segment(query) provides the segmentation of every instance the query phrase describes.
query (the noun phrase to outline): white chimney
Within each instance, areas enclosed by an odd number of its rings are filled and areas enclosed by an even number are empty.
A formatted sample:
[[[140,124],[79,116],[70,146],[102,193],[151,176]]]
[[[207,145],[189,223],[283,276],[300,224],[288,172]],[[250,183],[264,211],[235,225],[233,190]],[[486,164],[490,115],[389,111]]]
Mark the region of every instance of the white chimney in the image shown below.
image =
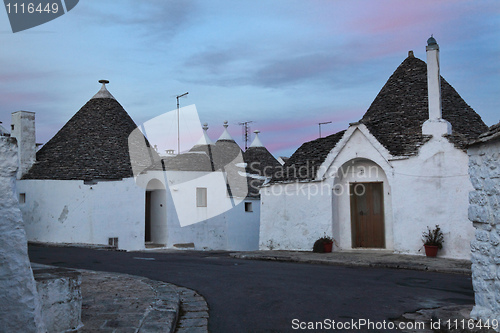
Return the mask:
[[[442,107],[440,74],[439,51],[439,46],[432,35],[427,41],[428,45],[426,46],[427,62],[427,74],[428,96],[429,119],[423,124],[422,131],[423,134],[437,136],[441,136],[445,134],[451,134],[451,124],[442,118]]]
[[[36,146],[35,123],[35,113],[27,111],[18,111],[12,113],[11,128],[11,136],[17,139],[19,167],[17,177],[19,179],[28,172],[31,167],[35,162],[36,158]]]

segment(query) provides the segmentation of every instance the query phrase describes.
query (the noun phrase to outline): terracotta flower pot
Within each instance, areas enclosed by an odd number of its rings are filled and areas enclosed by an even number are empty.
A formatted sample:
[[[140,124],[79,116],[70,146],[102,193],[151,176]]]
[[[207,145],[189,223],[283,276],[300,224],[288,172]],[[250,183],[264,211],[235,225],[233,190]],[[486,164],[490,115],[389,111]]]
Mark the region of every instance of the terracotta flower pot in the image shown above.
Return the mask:
[[[438,248],[439,250],[438,246],[430,245],[424,245],[425,249],[426,256],[429,257],[435,257],[437,256]]]
[[[324,252],[327,253],[332,252],[333,242],[329,243],[325,243],[323,244],[324,246]]]

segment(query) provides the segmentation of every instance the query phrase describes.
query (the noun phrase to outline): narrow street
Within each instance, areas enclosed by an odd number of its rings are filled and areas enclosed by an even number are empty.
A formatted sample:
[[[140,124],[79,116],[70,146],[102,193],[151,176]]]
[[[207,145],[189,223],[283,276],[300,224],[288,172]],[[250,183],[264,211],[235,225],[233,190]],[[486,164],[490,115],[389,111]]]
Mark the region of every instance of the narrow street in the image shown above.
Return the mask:
[[[69,267],[138,275],[194,289],[206,298],[210,309],[209,328],[210,332],[282,332],[293,331],[291,322],[295,319],[301,322],[322,321],[326,319],[345,321],[364,319],[379,322],[396,318],[405,312],[413,312],[419,309],[458,304],[472,304],[474,299],[470,276],[403,270],[371,268],[356,268],[321,265],[243,260],[230,258],[227,252],[186,252],[170,253],[124,252],[72,248],[29,246],[30,259],[34,262],[64,267]]]

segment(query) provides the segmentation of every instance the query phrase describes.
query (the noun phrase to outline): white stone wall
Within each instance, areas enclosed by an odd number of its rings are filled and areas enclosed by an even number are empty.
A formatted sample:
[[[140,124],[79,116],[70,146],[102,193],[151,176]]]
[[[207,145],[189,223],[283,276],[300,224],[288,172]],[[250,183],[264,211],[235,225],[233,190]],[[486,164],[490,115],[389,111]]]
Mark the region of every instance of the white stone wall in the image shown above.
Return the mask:
[[[227,196],[227,189],[224,174],[219,172],[170,171],[166,173],[155,171],[140,175],[136,180],[137,184],[144,189],[148,188],[148,184],[161,184],[160,188],[166,188],[165,196],[166,218],[158,227],[164,236],[165,242],[160,242],[169,248],[173,248],[177,244],[193,243],[197,250],[258,250],[260,211],[260,200],[231,197]],[[207,187],[207,207],[197,207],[196,198],[196,187]],[[245,202],[252,202],[252,212],[245,212]]]
[[[80,180],[19,180],[17,186],[18,195],[24,193],[26,202],[20,205],[29,241],[55,243],[108,244],[108,238],[119,237],[118,244],[120,249],[131,250],[144,249],[145,215],[145,190],[135,185],[134,178],[129,178],[119,181],[104,181],[89,185]]]
[[[325,235],[332,236],[332,180],[324,182],[277,184],[261,188],[261,215],[259,249],[264,250],[312,250],[315,241]]]
[[[11,136],[17,139],[19,167],[17,177],[19,180],[31,167],[36,159],[36,145],[35,122],[35,113],[27,111],[19,111],[12,113],[12,124],[13,128],[11,132]]]
[[[0,330],[4,332],[44,332],[45,328],[42,322],[41,309],[27,251],[27,241],[21,215],[15,195],[15,182],[18,165],[17,150],[15,139],[0,135]]]
[[[486,321],[500,318],[500,140],[498,140],[471,146],[469,150],[469,168],[470,176],[474,189],[470,194],[469,218],[475,227],[475,239],[471,242],[472,260],[472,276],[475,295],[475,305],[470,317]]]
[[[468,176],[468,158],[466,153],[456,148],[445,138],[434,138],[420,148],[418,156],[403,160],[393,161],[394,171],[391,182],[394,229],[394,250],[401,253],[414,254],[423,254],[422,234],[428,226],[432,228],[436,225],[440,226],[444,234],[444,240],[443,249],[439,250],[438,257],[461,259],[470,259],[470,250],[468,246],[474,235],[474,229],[468,219],[468,192],[473,189]]]

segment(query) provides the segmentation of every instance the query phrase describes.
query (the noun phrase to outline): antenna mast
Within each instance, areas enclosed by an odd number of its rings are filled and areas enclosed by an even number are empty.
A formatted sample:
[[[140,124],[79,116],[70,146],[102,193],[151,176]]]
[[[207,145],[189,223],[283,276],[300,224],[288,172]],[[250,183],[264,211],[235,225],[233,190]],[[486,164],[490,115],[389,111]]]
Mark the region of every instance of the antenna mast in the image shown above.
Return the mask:
[[[322,122],[318,123],[319,129],[319,138],[323,137],[321,135],[321,125],[326,124],[332,123],[332,121],[328,121],[330,122]]]
[[[251,128],[247,125],[254,122],[252,121],[247,121],[243,122],[237,123],[242,126],[243,126],[242,129],[243,135],[243,139],[245,143],[245,151],[246,151],[248,147],[247,146],[249,138],[249,130]]]
[[[177,102],[177,140],[178,149],[177,154],[180,154],[180,127],[179,122],[180,124],[179,117],[179,98],[183,97],[189,94],[188,93],[187,91],[186,93],[179,95],[176,96]]]

